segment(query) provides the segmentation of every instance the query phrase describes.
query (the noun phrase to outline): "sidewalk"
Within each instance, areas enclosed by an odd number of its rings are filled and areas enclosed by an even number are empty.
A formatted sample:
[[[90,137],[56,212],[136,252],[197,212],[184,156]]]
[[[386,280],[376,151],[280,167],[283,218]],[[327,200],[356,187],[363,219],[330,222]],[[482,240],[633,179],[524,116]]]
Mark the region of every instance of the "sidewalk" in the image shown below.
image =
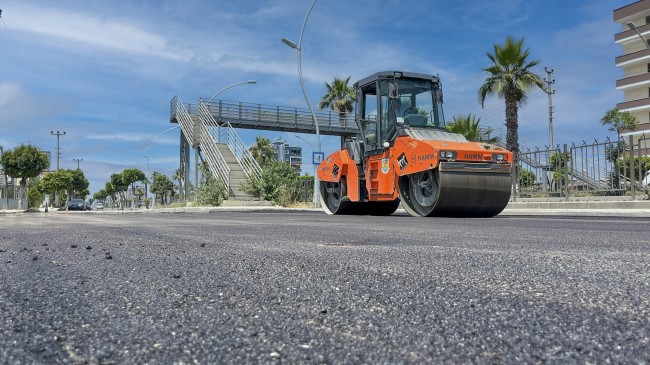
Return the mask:
[[[643,217],[650,218],[650,200],[626,200],[622,198],[604,198],[600,200],[590,200],[574,198],[570,201],[540,201],[533,199],[519,199],[515,202],[510,202],[499,216],[569,216],[614,217]],[[239,204],[230,200],[229,203],[218,207],[187,207],[144,209],[128,209],[122,210],[112,209],[84,212],[65,212],[50,208],[48,214],[153,214],[204,213],[230,211],[235,212],[240,211],[271,212],[303,212],[324,213],[322,209],[313,207],[287,208],[279,206]],[[0,216],[8,214],[38,214],[35,212],[31,213],[15,210],[0,210]],[[399,214],[407,214],[404,209],[400,208],[395,212]],[[42,213],[44,208],[39,209]]]

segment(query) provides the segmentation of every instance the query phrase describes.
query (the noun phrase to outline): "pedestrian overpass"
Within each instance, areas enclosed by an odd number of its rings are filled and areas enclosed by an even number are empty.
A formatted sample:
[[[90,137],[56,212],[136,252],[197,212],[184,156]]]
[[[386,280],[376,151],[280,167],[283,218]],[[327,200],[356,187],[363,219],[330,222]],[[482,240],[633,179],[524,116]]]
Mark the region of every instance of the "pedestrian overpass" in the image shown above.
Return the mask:
[[[195,149],[195,183],[198,183],[198,170],[199,160],[206,162],[210,172],[225,185],[231,198],[244,200],[252,198],[241,190],[241,183],[250,177],[261,177],[261,169],[236,132],[236,128],[310,134],[316,133],[311,112],[307,109],[218,100],[214,101],[200,98],[197,104],[185,104],[176,95],[171,101],[170,122],[179,124],[181,130],[180,149],[181,194],[183,199],[189,196],[189,187],[190,155],[191,149]],[[352,114],[342,118],[338,113],[314,111],[321,135],[339,136],[343,138],[355,136],[360,133]]]

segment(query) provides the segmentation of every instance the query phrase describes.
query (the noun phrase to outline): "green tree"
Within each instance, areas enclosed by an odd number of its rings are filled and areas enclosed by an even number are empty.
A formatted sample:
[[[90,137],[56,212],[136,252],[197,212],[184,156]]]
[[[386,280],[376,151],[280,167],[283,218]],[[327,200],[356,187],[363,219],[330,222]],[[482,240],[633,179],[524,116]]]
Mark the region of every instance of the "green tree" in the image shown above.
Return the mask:
[[[538,60],[528,61],[529,49],[523,50],[524,39],[516,40],[508,36],[504,44],[493,44],[494,53],[486,53],[493,64],[483,70],[490,74],[478,91],[479,101],[483,107],[486,98],[492,94],[505,101],[505,110],[507,135],[506,142],[507,149],[516,154],[519,152],[518,135],[518,107],[524,104],[527,98],[527,94],[537,87],[544,89],[543,80],[530,69],[539,64]]]
[[[100,190],[93,194],[93,199],[96,200],[104,202],[107,197],[109,196],[108,192],[104,189],[100,189]]]
[[[23,197],[28,178],[34,178],[49,167],[49,161],[46,154],[42,152],[32,145],[21,145],[12,150],[4,151],[0,159],[3,167],[6,174],[12,177],[21,179],[20,184],[20,192],[19,196]],[[21,209],[22,202],[19,198],[19,209]]]
[[[353,111],[353,104],[356,99],[356,95],[354,87],[348,85],[350,79],[350,75],[345,79],[335,77],[331,84],[325,81],[325,86],[327,91],[322,97],[321,101],[319,102],[318,107],[321,110],[329,108],[338,113],[339,114],[339,118],[342,122],[346,120],[347,114]]]
[[[639,167],[641,170],[641,176],[642,180],[647,171],[650,171],[650,156],[641,156],[640,160],[638,156],[634,156],[633,161],[633,169],[630,169],[630,158],[629,154],[621,156],[616,162],[616,167],[620,176],[624,176],[631,181],[632,177],[635,181],[639,181]]]
[[[482,141],[492,143],[496,142],[496,138],[489,137],[493,131],[491,128],[483,129],[479,127],[480,119],[470,114],[464,116],[462,115],[454,116],[452,121],[446,128],[449,132],[461,134],[469,141]]]
[[[72,181],[69,187],[67,187],[69,197],[73,198],[85,199],[86,195],[88,194],[87,189],[89,186],[89,182],[80,168],[75,170],[68,170],[72,175]]]
[[[571,173],[567,170],[568,164],[571,159],[570,151],[566,153],[552,153],[550,157],[550,170],[553,171],[553,180],[552,185],[554,185],[559,189],[561,189],[569,182],[565,181]],[[566,171],[566,177],[564,176]]]
[[[178,181],[178,189],[180,194],[182,195],[182,191],[184,191],[183,180],[183,178],[180,167],[179,169],[176,169],[172,178],[177,181]],[[187,196],[186,199],[188,198]]]
[[[110,176],[110,183],[112,186],[116,195],[118,196],[121,203],[120,205],[123,210],[126,199],[125,193],[128,188],[128,184],[124,182],[124,180],[121,173],[115,173]]]
[[[601,119],[601,125],[608,126],[608,130],[613,131],[617,133],[617,140],[620,141],[620,135],[622,131],[626,130],[630,131],[634,131],[638,128],[639,124],[638,120],[630,113],[627,111],[620,111],[615,108],[606,112],[604,116]]]
[[[275,151],[271,145],[270,140],[262,136],[258,136],[254,145],[249,148],[249,150],[254,158],[262,168],[267,165],[276,160],[275,155]]]
[[[55,196],[54,207],[61,207],[60,192],[68,190],[71,185],[72,185],[73,177],[71,170],[57,170],[49,173],[43,176],[41,180],[40,187],[41,191],[47,193],[51,194]]]
[[[536,182],[536,174],[531,171],[521,169],[523,170],[520,171],[519,182],[521,188],[529,188],[534,186]]]
[[[158,172],[153,172],[153,180],[151,186],[151,192],[155,194],[157,199],[159,198],[161,204],[165,204],[165,199],[170,192],[173,191],[174,187],[173,182],[167,176],[163,174]]]
[[[116,192],[117,194],[115,187],[110,183],[112,182],[106,182],[104,190],[106,191],[107,196],[110,196],[113,205],[113,209],[115,207],[114,205],[116,201]]]
[[[136,168],[132,168],[130,169],[126,169],[121,172],[122,183],[128,187],[130,184],[131,188],[131,193],[134,200],[136,195],[135,188],[135,182],[145,182],[146,178],[145,174],[140,170]],[[133,206],[135,204],[132,204],[132,208]]]

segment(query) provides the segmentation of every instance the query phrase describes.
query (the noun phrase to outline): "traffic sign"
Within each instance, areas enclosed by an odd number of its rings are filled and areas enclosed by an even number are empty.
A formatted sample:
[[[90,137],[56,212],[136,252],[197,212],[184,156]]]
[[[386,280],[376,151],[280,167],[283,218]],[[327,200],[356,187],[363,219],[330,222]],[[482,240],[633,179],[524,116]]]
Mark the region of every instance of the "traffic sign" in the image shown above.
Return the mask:
[[[324,152],[315,152],[315,150],[312,154],[312,160],[314,165],[319,165],[324,159]]]

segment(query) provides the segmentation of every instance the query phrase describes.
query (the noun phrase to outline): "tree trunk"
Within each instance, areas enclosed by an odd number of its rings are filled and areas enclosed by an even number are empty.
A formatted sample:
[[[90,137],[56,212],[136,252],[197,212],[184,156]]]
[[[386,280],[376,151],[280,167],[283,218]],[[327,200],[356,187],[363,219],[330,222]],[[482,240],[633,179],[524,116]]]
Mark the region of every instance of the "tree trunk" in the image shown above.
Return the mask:
[[[342,128],[343,127],[347,127],[347,113],[345,112],[338,112],[339,118],[339,122]]]
[[[22,178],[20,183],[19,185],[18,204],[18,209],[21,210],[22,208],[22,201],[23,195],[27,196],[26,191],[26,178]]]
[[[507,149],[514,153],[517,157],[519,153],[518,134],[518,110],[516,98],[514,90],[510,90],[506,92],[505,99],[506,108],[505,112],[506,120],[507,137],[506,144]]]

